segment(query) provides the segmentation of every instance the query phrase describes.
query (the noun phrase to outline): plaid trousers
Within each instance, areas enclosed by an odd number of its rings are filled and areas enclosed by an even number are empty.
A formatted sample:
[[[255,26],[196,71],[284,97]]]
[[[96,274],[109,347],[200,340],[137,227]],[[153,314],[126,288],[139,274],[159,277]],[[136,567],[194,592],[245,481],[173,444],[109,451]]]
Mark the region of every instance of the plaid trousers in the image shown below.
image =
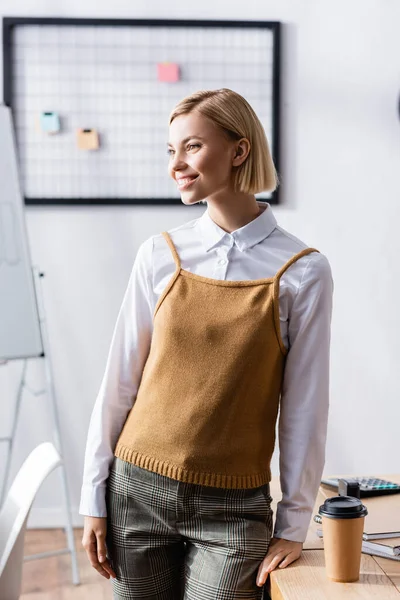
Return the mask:
[[[108,557],[116,573],[116,579],[110,579],[115,600],[262,600],[264,590],[256,585],[257,569],[267,553],[272,534],[272,513],[269,483],[253,489],[223,489],[181,482],[141,468],[114,457],[106,487],[107,523],[106,547]]]

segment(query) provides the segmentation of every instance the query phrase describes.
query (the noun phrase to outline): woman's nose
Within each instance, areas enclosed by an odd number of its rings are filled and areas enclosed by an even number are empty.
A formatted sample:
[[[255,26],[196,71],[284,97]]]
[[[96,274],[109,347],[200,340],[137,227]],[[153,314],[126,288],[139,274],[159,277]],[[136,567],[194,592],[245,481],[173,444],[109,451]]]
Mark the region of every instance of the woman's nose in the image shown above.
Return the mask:
[[[172,156],[171,161],[171,169],[176,170],[184,168],[186,165],[185,160],[184,162],[182,155],[177,152]]]

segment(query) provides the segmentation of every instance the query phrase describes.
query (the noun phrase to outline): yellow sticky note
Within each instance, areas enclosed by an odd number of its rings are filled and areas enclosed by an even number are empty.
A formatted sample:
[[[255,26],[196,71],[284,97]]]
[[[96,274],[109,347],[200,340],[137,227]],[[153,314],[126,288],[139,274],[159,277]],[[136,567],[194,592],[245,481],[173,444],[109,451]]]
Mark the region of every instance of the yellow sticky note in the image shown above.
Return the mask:
[[[97,130],[93,129],[83,129],[81,128],[77,130],[77,140],[78,148],[84,150],[95,150],[99,148],[99,138]]]

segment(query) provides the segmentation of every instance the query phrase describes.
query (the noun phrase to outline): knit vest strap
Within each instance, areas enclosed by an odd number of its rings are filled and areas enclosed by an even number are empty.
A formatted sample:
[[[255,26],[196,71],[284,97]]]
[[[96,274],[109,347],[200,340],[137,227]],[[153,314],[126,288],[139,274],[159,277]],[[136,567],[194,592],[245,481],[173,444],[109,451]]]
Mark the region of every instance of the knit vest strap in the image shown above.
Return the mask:
[[[178,271],[181,267],[181,262],[178,254],[170,236],[168,232],[164,231],[162,234],[166,240],[171,251],[176,265]]]
[[[298,260],[307,255],[313,252],[320,252],[313,248],[307,248],[296,254],[286,263],[281,267],[274,277],[274,292],[273,296],[274,300],[274,318],[277,335],[282,352],[286,357],[288,350],[285,345],[281,336],[280,329],[280,309],[279,305],[280,283],[280,279],[282,275],[286,272],[286,270]]]
[[[317,249],[313,248],[307,248],[296,254],[280,268],[276,274],[275,273],[274,279],[279,280],[281,277],[289,267],[302,257],[307,255],[313,252],[319,252]]]

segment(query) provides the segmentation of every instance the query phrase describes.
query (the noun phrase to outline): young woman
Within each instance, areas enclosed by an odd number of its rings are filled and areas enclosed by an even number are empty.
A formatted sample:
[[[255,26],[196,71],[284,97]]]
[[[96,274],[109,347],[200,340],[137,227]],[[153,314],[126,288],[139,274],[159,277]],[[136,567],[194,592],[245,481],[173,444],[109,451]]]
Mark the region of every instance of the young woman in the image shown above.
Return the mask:
[[[276,188],[277,181],[264,130],[253,109],[242,96],[228,89],[198,92],[182,100],[171,113],[169,133],[169,174],[176,182],[185,206],[204,202],[208,206],[202,216],[144,241],[139,249],[117,321],[102,385],[92,413],[87,442],[80,511],[85,517],[83,544],[93,568],[112,581],[114,598],[176,600],[262,598],[262,586],[273,569],[286,567],[301,555],[324,464],[327,417],[330,331],[333,286],[329,263],[324,256],[278,226],[269,203],[256,200],[255,193]],[[275,442],[275,427],[279,408],[280,477],[282,493],[273,530],[270,489],[270,462]]]

